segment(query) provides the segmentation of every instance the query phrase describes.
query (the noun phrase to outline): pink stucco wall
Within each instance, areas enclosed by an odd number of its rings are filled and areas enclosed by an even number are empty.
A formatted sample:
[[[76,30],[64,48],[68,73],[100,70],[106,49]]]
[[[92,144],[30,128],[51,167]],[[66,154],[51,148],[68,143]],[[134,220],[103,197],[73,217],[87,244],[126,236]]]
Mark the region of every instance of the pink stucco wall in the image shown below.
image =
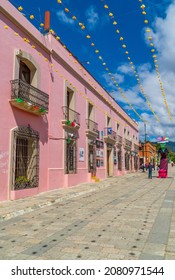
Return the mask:
[[[44,36],[24,17],[7,1],[2,0],[0,4],[0,34],[4,41],[0,44],[1,70],[2,68],[0,81],[1,95],[0,128],[0,200],[15,199],[45,191],[65,187],[72,186],[82,182],[86,182],[90,181],[90,176],[88,172],[88,161],[87,140],[85,135],[87,114],[87,104],[88,100],[93,101],[95,108],[95,120],[98,124],[98,129],[103,130],[106,125],[106,114],[110,115],[112,122],[112,129],[116,132],[116,123],[120,123],[120,128],[118,134],[123,137],[123,128],[125,127],[129,130],[131,139],[135,135],[135,143],[138,144],[138,127],[104,90],[85,69],[80,70],[81,65],[75,61],[74,57],[69,55],[69,53],[51,34]],[[38,189],[30,190],[11,191],[9,183],[10,164],[11,154],[11,130],[18,126],[27,126],[29,123],[34,130],[39,131],[40,139],[39,182]],[[10,80],[14,80],[15,54],[15,50],[19,49],[29,54],[38,66],[39,75],[38,88],[49,95],[49,113],[44,116],[36,116],[11,106],[9,102],[11,95],[11,91]],[[79,162],[79,157],[77,160],[77,174],[64,174],[64,130],[61,123],[63,117],[62,108],[65,104],[65,82],[72,84],[76,92],[76,111],[80,113],[80,118],[81,124],[78,132],[79,136],[77,143],[77,151],[82,147],[85,151],[85,158],[84,162]],[[97,177],[101,179],[106,177],[106,162],[104,159],[104,166],[97,169]],[[127,119],[122,119],[109,105],[109,103],[114,104],[118,111]],[[121,175],[126,171],[118,171],[117,166],[114,166],[114,176]],[[24,38],[31,40],[27,43]],[[103,154],[106,155],[106,147]],[[102,94],[105,98],[101,98]]]

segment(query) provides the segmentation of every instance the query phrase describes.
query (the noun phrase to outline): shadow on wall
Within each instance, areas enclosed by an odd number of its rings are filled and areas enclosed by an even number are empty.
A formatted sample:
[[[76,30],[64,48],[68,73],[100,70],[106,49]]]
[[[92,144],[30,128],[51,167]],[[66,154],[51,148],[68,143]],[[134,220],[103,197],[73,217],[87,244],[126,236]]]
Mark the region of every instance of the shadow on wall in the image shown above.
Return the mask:
[[[16,121],[16,126],[26,126],[26,128],[29,124],[31,128],[39,133],[39,137],[40,141],[43,145],[48,142],[48,117],[47,115],[37,116],[21,110],[19,109],[13,108],[13,106],[12,105],[12,109],[14,117]]]

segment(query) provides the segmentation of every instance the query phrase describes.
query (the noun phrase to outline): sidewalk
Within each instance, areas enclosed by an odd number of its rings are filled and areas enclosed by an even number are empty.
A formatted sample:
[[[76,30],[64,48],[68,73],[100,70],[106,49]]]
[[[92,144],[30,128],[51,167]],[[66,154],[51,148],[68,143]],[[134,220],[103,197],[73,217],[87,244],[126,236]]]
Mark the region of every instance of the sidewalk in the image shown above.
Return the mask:
[[[132,259],[139,260],[161,260],[165,259],[170,260],[175,260],[175,180],[174,176],[175,168],[169,168],[169,177],[166,179],[157,179],[157,171],[153,171],[153,179],[148,179],[148,174],[141,172],[128,174],[121,177],[111,177],[97,183],[86,184],[81,184],[71,188],[57,190],[18,200],[0,203],[0,213],[1,217],[0,228],[0,259],[6,259],[25,260],[29,259],[46,260],[66,260],[87,259],[128,260]]]
[[[25,214],[41,208],[55,204],[55,203],[71,199],[77,197],[82,196],[85,194],[95,192],[99,189],[106,188],[110,185],[112,178],[116,178],[120,182],[129,178],[132,177],[145,175],[147,173],[142,173],[139,171],[140,172],[127,174],[120,177],[111,177],[96,183],[82,183],[72,187],[66,188],[62,188],[60,189],[47,192],[41,193],[32,197],[28,197],[12,201],[8,201],[0,202],[0,222],[6,220]]]

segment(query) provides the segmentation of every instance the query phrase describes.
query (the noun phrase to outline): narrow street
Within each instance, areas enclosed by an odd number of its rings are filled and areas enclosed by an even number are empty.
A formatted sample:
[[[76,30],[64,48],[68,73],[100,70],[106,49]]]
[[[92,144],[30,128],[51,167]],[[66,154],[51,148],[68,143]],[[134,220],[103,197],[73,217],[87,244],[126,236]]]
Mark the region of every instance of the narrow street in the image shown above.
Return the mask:
[[[153,180],[147,178],[147,173],[140,172],[126,175],[122,177],[109,178],[98,183],[88,184],[82,184],[72,188],[59,190],[16,201],[4,202],[0,203],[0,259],[17,259],[21,260],[32,259],[40,259],[47,260],[51,259],[60,260],[83,259],[81,260],[92,259],[98,260],[107,259],[111,260],[116,259],[127,260],[158,259],[175,259],[175,178],[174,180],[175,168],[169,167],[169,179],[157,179],[157,171],[153,171]]]

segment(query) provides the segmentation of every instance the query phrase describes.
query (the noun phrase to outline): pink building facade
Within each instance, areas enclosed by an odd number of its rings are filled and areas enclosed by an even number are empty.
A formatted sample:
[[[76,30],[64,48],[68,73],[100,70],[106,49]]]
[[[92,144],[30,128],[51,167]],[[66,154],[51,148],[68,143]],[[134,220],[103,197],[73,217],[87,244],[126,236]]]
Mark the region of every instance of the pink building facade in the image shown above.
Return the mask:
[[[7,0],[2,0],[0,4],[0,31],[1,37],[0,52],[1,74],[0,80],[1,96],[0,127],[0,200],[12,200],[59,188],[70,187],[83,182],[91,182],[111,176],[119,176],[129,172],[134,172],[138,170],[138,126],[122,109],[113,99],[62,44],[57,40],[58,38],[51,33],[43,35],[17,10]]]

